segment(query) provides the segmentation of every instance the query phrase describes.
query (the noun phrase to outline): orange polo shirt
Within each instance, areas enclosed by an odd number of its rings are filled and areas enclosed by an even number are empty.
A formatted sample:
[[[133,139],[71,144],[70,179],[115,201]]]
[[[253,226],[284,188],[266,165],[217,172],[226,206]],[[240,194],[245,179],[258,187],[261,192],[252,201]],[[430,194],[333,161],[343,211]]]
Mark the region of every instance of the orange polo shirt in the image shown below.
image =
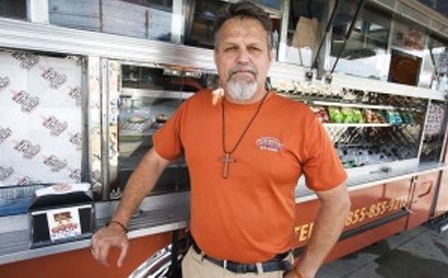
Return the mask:
[[[175,160],[184,152],[191,179],[191,215],[190,226],[192,234],[197,243],[205,253],[218,259],[225,259],[243,263],[249,263],[267,260],[291,248],[294,244],[295,200],[294,191],[299,177],[304,174],[308,188],[318,191],[327,190],[345,182],[346,174],[324,129],[310,109],[304,104],[287,99],[272,93],[267,96],[259,112],[238,146],[230,157],[236,161],[229,163],[227,180],[223,178],[224,164],[222,160],[224,156],[223,142],[227,151],[232,150],[260,104],[240,105],[225,101],[225,127],[223,127],[221,103],[212,106],[212,95],[210,90],[202,90],[183,103],[177,111],[153,137],[154,147],[158,154],[169,160]],[[225,130],[225,143],[223,139],[223,130]]]

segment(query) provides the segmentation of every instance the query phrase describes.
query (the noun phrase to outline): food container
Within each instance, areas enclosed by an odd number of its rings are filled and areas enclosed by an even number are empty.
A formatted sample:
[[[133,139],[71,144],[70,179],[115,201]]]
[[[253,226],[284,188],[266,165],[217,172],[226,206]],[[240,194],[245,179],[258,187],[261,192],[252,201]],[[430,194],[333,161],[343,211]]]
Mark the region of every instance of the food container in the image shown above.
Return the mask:
[[[343,121],[343,115],[341,111],[338,107],[328,107],[328,111],[330,119],[332,123],[342,123]]]
[[[329,117],[326,109],[324,108],[326,107],[316,106],[315,107],[311,107],[312,110],[321,123],[328,123],[330,122],[330,118]]]
[[[370,109],[364,109],[363,114],[366,123],[384,123],[386,122],[384,118],[381,114],[380,112]]]

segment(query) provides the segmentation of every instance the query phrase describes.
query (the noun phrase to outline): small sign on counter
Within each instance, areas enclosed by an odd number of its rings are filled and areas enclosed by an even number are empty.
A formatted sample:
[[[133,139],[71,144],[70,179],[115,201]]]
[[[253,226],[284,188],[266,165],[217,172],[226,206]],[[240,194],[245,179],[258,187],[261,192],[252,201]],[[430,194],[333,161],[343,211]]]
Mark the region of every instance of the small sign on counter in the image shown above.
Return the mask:
[[[30,219],[31,243],[32,248],[39,247],[71,241],[88,238],[93,234],[94,228],[94,206],[89,184],[83,183],[79,184],[59,184],[43,188],[36,191],[36,198],[29,210]]]
[[[50,240],[54,242],[54,241],[81,236],[81,223],[79,215],[79,209],[82,207],[71,207],[67,208],[57,209],[46,211]]]

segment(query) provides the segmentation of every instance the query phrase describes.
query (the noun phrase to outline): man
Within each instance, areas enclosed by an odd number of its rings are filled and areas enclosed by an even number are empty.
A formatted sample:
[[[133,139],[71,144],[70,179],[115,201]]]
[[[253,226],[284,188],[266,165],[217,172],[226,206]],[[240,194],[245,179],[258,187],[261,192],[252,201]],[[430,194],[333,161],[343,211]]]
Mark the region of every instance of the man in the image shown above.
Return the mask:
[[[325,131],[309,108],[301,103],[292,101],[265,90],[265,83],[269,67],[273,59],[272,24],[267,14],[254,4],[244,1],[229,6],[218,14],[215,24],[215,46],[214,57],[222,89],[201,91],[182,104],[176,113],[153,137],[154,146],[144,158],[130,178],[119,206],[109,225],[99,230],[92,239],[93,256],[106,265],[109,248],[115,246],[122,249],[117,263],[120,267],[127,252],[128,244],[125,231],[132,214],[153,187],[163,170],[183,153],[189,166],[191,182],[191,212],[190,229],[194,242],[182,262],[183,278],[198,278],[225,277],[229,274],[245,277],[313,277],[338,238],[343,228],[350,204],[345,184],[346,174]],[[315,191],[321,202],[313,232],[305,251],[294,269],[288,269],[285,260],[293,261],[290,249],[294,246],[295,202],[294,189],[301,174],[305,175],[307,186]]]

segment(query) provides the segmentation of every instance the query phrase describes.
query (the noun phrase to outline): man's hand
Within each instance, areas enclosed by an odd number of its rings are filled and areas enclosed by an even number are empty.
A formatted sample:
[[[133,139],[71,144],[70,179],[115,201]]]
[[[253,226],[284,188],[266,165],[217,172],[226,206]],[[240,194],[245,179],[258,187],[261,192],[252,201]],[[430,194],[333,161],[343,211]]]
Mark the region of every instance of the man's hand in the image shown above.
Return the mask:
[[[137,167],[134,171],[126,184],[124,192],[117,209],[107,226],[97,231],[93,236],[91,242],[92,254],[97,261],[108,266],[108,256],[111,247],[117,247],[121,250],[116,266],[121,267],[128,250],[129,244],[126,234],[127,230],[126,226],[130,221],[133,214],[146,196],[150,193],[164,169],[168,166],[170,162],[162,157],[152,148],[143,158]]]
[[[120,248],[120,253],[119,257],[117,261],[117,266],[121,267],[125,257],[126,257],[129,245],[129,242],[126,234],[122,227],[112,222],[111,224],[98,230],[93,236],[91,240],[91,249],[93,257],[99,262],[105,265],[109,265],[108,261],[108,257],[109,253],[111,247],[116,247]]]

